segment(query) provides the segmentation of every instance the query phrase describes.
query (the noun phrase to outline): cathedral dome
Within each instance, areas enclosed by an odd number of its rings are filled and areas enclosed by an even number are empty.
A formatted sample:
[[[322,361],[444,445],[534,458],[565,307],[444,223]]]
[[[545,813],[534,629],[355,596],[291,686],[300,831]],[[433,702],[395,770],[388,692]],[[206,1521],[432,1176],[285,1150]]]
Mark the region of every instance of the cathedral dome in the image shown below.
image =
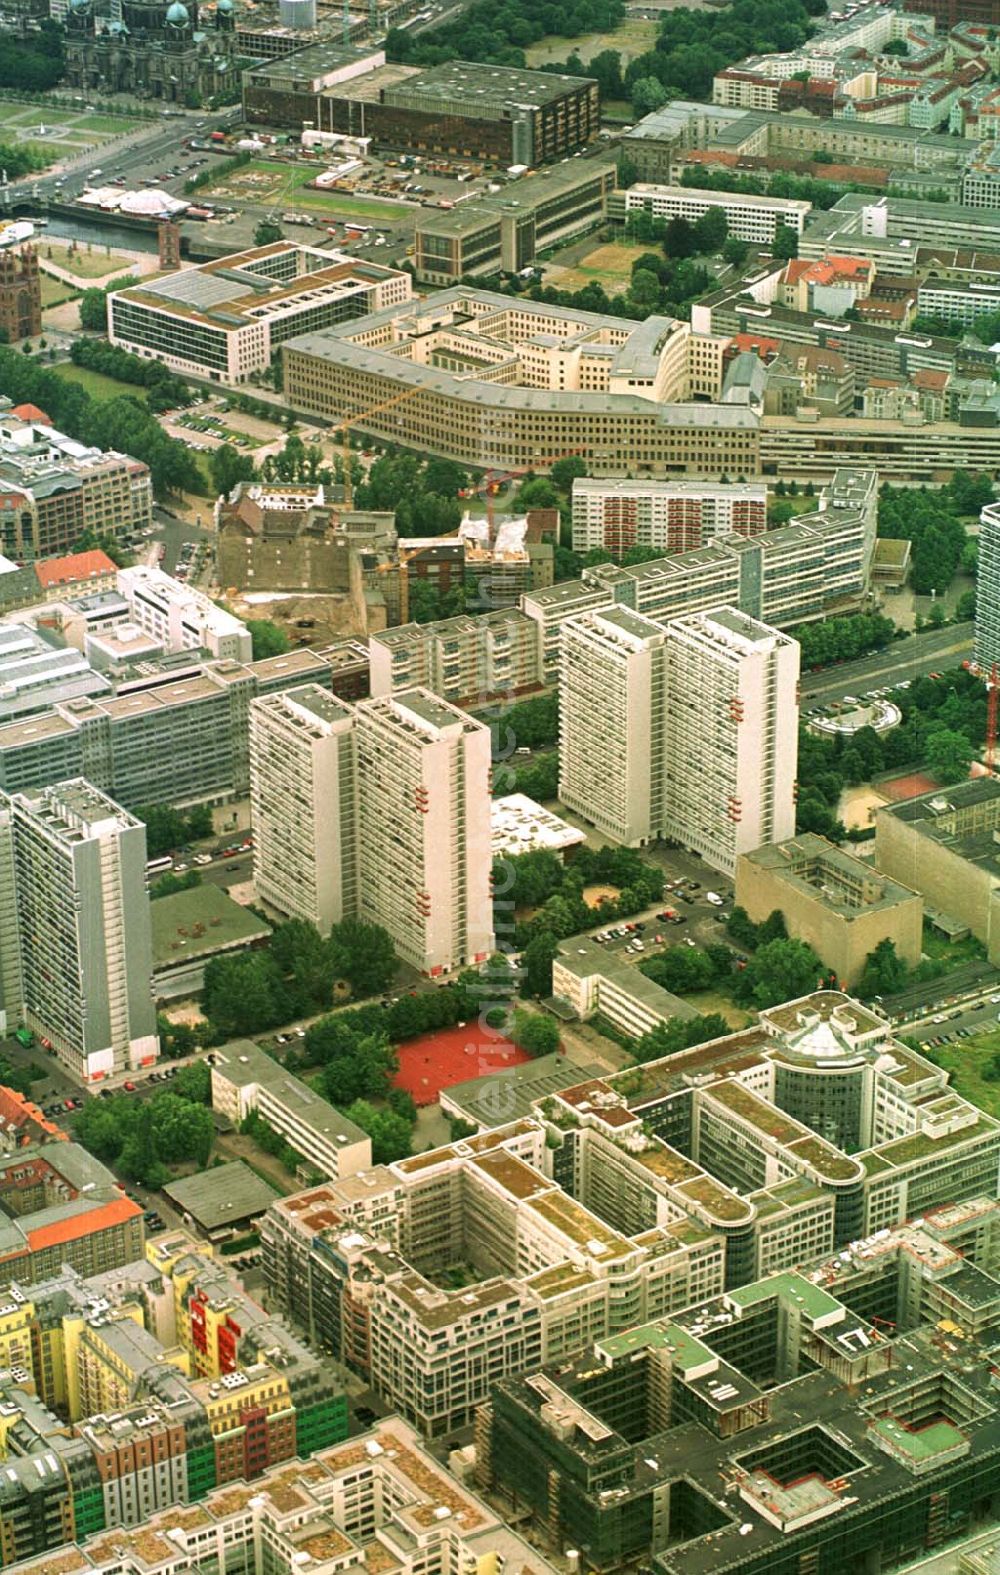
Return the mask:
[[[189,14],[185,5],[179,0],[173,0],[166,12],[165,21],[167,25],[178,28],[189,26]]]
[[[231,15],[235,9],[234,4],[234,0],[218,0],[216,9],[218,14],[225,15]]]

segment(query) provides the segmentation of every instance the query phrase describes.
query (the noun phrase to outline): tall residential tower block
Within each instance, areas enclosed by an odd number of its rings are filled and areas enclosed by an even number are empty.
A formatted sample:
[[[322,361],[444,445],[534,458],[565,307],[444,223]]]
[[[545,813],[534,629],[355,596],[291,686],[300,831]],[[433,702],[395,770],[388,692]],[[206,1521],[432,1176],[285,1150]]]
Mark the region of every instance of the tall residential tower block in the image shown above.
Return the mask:
[[[357,782],[354,710],[315,683],[256,698],[250,706],[251,815],[255,838],[255,874],[258,897],[279,912],[312,922],[322,933],[357,913]]]
[[[74,1078],[88,1083],[153,1062],[159,1053],[152,985],[152,948],[149,898],[146,887],[146,837],[144,824],[80,778],[35,793],[0,797],[0,883],[3,1007],[8,1025],[19,1018],[50,1040],[59,1059]]]
[[[412,687],[352,706],[309,684],[253,703],[251,727],[251,775],[258,889],[266,902],[290,916],[308,919],[323,930],[348,917],[379,924],[390,933],[400,957],[427,974],[439,974],[483,960],[492,948],[490,796],[491,734],[486,726],[424,688]]]
[[[670,837],[699,853],[714,868],[733,875],[738,856],[794,835],[798,723],[799,646],[794,639],[738,610],[722,608],[661,622],[619,606],[589,611],[566,620],[560,633],[560,798],[613,840],[635,846],[659,836]]]

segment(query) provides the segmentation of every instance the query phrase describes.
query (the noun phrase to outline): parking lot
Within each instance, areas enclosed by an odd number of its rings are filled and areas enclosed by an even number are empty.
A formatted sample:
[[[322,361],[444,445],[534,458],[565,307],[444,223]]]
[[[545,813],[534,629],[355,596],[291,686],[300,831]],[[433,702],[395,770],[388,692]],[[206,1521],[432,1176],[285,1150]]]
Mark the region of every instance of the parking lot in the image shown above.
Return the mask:
[[[633,965],[672,946],[682,945],[703,947],[715,943],[726,943],[725,923],[732,908],[731,891],[723,877],[712,874],[713,886],[689,877],[673,877],[666,882],[662,902],[631,919],[589,931],[590,937],[623,962]]]
[[[867,706],[881,700],[901,699],[905,693],[912,685],[912,679],[903,679],[894,684],[857,693],[845,693],[835,701],[815,706],[804,711],[805,716],[818,720],[839,717],[845,708]],[[940,674],[932,673],[931,678],[939,678]]]

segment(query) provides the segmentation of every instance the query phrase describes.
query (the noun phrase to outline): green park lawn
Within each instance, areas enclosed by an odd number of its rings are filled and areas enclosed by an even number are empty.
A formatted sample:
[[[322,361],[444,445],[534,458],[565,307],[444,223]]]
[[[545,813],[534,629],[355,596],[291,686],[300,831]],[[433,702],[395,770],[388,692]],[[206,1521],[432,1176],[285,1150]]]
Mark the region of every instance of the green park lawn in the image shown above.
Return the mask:
[[[101,279],[123,267],[128,261],[102,247],[91,250],[79,247],[71,251],[69,247],[43,239],[40,244],[40,255],[43,260],[50,260],[56,265],[84,280]]]
[[[80,367],[70,363],[60,363],[51,369],[66,380],[80,384],[88,394],[97,399],[107,399],[125,395],[130,395],[144,402],[145,393],[141,386],[125,383],[88,368]]]
[[[991,1081],[983,1076],[984,1069],[1000,1051],[1000,1028],[950,1044],[937,1047],[930,1052],[934,1062],[949,1073],[952,1084],[958,1093],[995,1118],[1000,1118],[1000,1081]]]
[[[621,52],[623,67],[632,59],[653,49],[658,31],[656,20],[630,17],[612,33],[590,33],[572,39],[549,34],[526,47],[525,56],[527,65],[532,68],[564,61],[575,53],[584,63],[604,49],[610,48]]]
[[[76,298],[78,291],[70,284],[45,273],[41,271],[40,279],[41,303],[43,310]]]
[[[91,116],[85,116],[79,119],[71,129],[77,129],[110,135],[127,132],[140,123],[128,117],[114,116],[96,114]]]
[[[291,188],[294,195],[294,207],[303,206],[321,211],[335,217],[356,218],[360,220],[367,218],[387,224],[400,221],[415,212],[412,206],[381,199],[341,192],[329,192],[311,189],[308,184],[322,170],[315,168],[295,170]],[[293,201],[290,195],[288,201]]]

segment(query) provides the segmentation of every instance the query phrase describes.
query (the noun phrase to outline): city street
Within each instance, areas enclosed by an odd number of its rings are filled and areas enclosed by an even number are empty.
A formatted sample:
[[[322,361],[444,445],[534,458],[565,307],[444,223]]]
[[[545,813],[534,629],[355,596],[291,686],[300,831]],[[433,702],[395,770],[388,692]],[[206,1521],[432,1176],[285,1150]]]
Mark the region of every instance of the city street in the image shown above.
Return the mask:
[[[894,641],[881,651],[816,672],[803,672],[801,680],[803,704],[825,704],[838,699],[849,693],[863,693],[864,689],[915,678],[938,668],[954,667],[972,656],[974,624],[969,620],[937,630],[929,630]]]

